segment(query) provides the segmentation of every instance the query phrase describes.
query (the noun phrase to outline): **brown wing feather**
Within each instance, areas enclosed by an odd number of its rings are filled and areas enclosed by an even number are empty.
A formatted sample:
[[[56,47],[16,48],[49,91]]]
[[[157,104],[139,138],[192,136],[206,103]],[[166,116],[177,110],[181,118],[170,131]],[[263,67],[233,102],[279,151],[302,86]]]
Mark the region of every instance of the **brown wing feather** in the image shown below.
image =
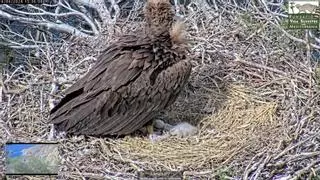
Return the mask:
[[[153,50],[152,44],[130,36],[115,46],[105,51],[98,59],[98,61],[91,71],[67,90],[67,94],[55,108],[51,112],[51,123],[55,124],[59,130],[65,131],[76,134],[97,135],[117,135],[128,134],[140,128],[157,115],[157,113],[165,108],[175,100],[181,88],[187,80],[191,70],[191,64],[187,61],[177,61],[177,63],[171,62],[170,66],[159,68],[164,58],[169,58],[162,56],[161,63],[157,62]],[[150,75],[154,73],[157,68],[161,70],[157,73],[154,85],[151,85]]]
[[[116,106],[108,104],[102,105],[101,112],[101,120],[94,123],[86,122],[86,127],[76,133],[83,134],[99,135],[110,134],[128,134],[140,128],[157,115],[158,111],[165,108],[175,100],[181,88],[186,81],[186,76],[179,76],[178,71],[182,71],[184,75],[190,73],[190,65],[186,62],[182,61],[178,63],[159,74],[158,78],[155,84],[158,85],[151,88],[153,93],[147,96],[148,86],[143,86],[139,81],[147,82],[147,76],[138,80],[130,86],[125,87],[113,95],[113,98],[109,99],[112,102],[117,101]],[[139,93],[131,103],[127,101],[120,95],[124,91],[130,91],[135,93],[128,93],[130,94]],[[139,89],[135,88],[135,84],[140,84],[143,88]],[[167,81],[170,77],[175,80],[169,82]],[[165,82],[167,86],[164,86]],[[181,86],[177,86],[178,83]]]
[[[106,49],[98,59],[97,63],[89,72],[66,91],[66,95],[55,108],[52,109],[50,119],[56,126],[60,130],[75,134],[96,135],[119,135],[128,134],[138,129],[154,118],[158,113],[174,102],[179,93],[189,77],[191,69],[191,64],[186,59],[185,55],[186,49],[183,45],[184,41],[180,36],[181,32],[181,28],[176,28],[172,26],[174,13],[168,0],[147,0],[144,11],[146,19],[146,25],[141,33],[137,35],[128,35],[120,38],[118,42]]]

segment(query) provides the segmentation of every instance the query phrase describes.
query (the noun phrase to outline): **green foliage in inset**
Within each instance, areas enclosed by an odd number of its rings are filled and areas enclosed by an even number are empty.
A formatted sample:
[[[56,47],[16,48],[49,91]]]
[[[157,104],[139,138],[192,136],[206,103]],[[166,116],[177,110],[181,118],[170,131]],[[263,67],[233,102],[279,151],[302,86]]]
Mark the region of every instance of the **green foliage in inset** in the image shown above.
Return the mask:
[[[50,162],[49,162],[44,159],[39,158],[35,157],[27,157],[19,156],[21,157],[8,158],[7,163],[7,173],[23,174],[27,173],[38,174],[52,174],[57,173],[57,170],[58,166],[50,166]]]

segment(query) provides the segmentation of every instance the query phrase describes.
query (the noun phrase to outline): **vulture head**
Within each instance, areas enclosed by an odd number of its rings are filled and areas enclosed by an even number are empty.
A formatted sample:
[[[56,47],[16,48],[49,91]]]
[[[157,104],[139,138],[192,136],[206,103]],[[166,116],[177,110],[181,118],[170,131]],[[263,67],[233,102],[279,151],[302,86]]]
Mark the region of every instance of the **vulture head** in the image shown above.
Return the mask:
[[[174,17],[175,16],[174,11],[171,4],[170,4],[169,0],[148,0],[144,8],[144,13],[146,20],[147,26],[150,33],[151,34],[156,36],[164,33],[168,33],[173,23]]]

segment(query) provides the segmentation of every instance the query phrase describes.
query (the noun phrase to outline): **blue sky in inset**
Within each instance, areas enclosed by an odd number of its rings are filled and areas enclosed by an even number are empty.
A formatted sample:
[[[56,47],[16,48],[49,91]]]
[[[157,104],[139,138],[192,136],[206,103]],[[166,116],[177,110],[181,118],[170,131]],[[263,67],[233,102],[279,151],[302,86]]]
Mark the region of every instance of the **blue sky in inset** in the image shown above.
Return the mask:
[[[17,157],[17,156],[21,156],[22,154],[22,150],[32,147],[37,144],[6,144],[5,149],[6,153],[9,159],[10,158]]]

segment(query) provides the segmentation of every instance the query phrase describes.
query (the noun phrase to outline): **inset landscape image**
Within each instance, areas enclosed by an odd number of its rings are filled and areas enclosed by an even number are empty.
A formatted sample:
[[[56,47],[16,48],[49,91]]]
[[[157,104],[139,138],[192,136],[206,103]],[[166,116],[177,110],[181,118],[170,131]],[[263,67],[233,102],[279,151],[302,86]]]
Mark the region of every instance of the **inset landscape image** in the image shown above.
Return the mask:
[[[319,1],[315,0],[301,1],[294,0],[290,0],[289,3],[288,13],[291,14],[309,13],[316,13],[317,9],[319,6]]]
[[[60,162],[58,150],[58,144],[38,144],[20,143],[18,144],[6,144],[5,148],[6,154],[6,174],[14,174],[25,175],[29,174],[36,175],[54,175],[58,173],[59,164]]]

